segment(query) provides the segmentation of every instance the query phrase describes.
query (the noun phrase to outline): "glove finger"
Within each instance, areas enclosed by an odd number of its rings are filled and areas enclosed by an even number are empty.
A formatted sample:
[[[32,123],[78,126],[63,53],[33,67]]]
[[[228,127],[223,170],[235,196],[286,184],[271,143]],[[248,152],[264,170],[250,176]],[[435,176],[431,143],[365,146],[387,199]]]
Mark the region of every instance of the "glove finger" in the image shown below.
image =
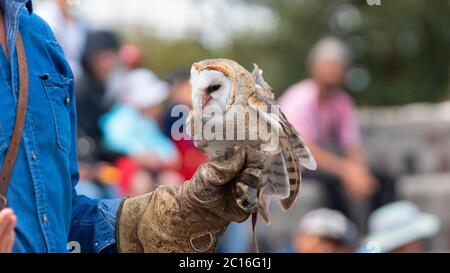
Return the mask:
[[[247,144],[245,148],[246,152],[246,164],[245,162],[246,167],[258,169],[262,169],[264,166],[265,160],[265,156],[264,152],[258,150],[248,145]]]
[[[223,185],[227,183],[233,179],[239,174],[243,167],[245,162],[246,154],[246,150],[240,147],[231,157],[222,161],[215,160],[207,163],[201,166],[199,170],[199,174],[201,178],[211,184],[216,185]]]
[[[262,183],[261,178],[262,180],[262,170],[260,169],[249,168],[245,168],[241,173],[236,180],[237,182],[241,182],[255,189],[257,189],[260,184]]]
[[[257,190],[253,188],[252,188],[245,184],[237,181],[236,186],[236,192],[237,198],[236,196],[235,200],[239,208],[243,210],[246,213],[250,214],[256,212],[258,208]]]
[[[258,207],[258,198],[257,194],[258,190],[257,189],[261,182],[261,176],[262,170],[258,169],[246,168],[241,173],[236,180],[236,185],[235,183],[236,191],[236,196],[235,201],[236,199],[237,204],[244,212],[248,213],[252,213],[256,211]]]

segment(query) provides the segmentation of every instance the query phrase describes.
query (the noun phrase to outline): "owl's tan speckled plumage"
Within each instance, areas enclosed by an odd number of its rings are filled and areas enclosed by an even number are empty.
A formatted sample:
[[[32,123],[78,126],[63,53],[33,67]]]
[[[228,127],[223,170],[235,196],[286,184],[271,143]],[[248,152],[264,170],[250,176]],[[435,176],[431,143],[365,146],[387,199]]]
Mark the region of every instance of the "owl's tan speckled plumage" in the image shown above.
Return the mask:
[[[300,170],[300,164],[310,169],[315,169],[316,164],[309,150],[301,137],[287,120],[280,110],[275,113],[270,110],[272,106],[276,105],[271,87],[264,80],[262,76],[262,70],[255,65],[253,74],[234,61],[226,59],[211,59],[201,61],[193,64],[192,68],[197,74],[206,71],[216,71],[221,73],[230,83],[229,95],[226,99],[226,111],[238,106],[242,106],[261,117],[263,122],[267,123],[269,128],[279,128],[278,132],[279,146],[275,152],[267,152],[267,165],[263,172],[264,188],[259,197],[259,212],[268,223],[269,219],[266,202],[269,195],[279,195],[282,208],[287,209],[291,208],[299,193],[301,177]],[[194,140],[197,146],[211,156],[215,157],[221,153],[217,151],[232,147],[230,142],[235,146],[245,145],[250,143],[235,140],[215,140],[211,141],[201,140]],[[247,133],[252,127],[261,128],[256,124],[249,124],[247,117],[244,122],[237,126],[244,126]],[[195,106],[188,119],[188,125],[193,117],[197,115],[202,115],[202,110]],[[249,145],[261,149],[262,141],[256,141]],[[202,90],[196,90],[192,92],[202,92]],[[280,194],[284,190],[287,195]],[[286,193],[286,186],[289,190]]]

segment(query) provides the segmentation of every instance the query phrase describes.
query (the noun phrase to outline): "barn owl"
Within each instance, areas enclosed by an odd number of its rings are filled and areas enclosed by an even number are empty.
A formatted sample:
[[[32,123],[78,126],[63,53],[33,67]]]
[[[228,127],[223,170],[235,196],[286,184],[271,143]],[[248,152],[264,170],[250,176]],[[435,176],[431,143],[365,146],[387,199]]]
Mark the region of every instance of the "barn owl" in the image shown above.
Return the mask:
[[[264,81],[261,70],[255,63],[253,72],[251,73],[234,61],[225,59],[212,59],[198,62],[193,64],[191,70],[192,103],[193,107],[187,119],[187,131],[193,140],[195,145],[212,158],[224,156],[237,147],[248,145],[264,153],[265,159],[261,177],[262,183],[257,190],[246,185],[237,184],[238,190],[242,196],[237,201],[241,208],[248,211],[258,211],[268,225],[270,221],[268,205],[271,196],[277,197],[283,209],[291,208],[299,193],[301,180],[300,165],[312,170],[316,169],[316,163],[310,151],[303,140],[276,105],[271,87]]]

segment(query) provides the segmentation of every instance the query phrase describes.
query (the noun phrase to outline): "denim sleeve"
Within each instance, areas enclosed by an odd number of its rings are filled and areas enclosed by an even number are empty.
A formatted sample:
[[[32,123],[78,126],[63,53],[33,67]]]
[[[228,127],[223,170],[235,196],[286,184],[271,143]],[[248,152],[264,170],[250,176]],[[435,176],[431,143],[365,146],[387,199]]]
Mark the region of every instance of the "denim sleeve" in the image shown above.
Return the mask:
[[[72,222],[69,237],[69,243],[74,241],[79,243],[80,251],[84,253],[87,252],[93,253],[106,252],[117,252],[115,235],[116,231],[116,224],[117,212],[123,199],[99,200],[93,200],[83,196],[75,195],[73,201],[73,207]]]

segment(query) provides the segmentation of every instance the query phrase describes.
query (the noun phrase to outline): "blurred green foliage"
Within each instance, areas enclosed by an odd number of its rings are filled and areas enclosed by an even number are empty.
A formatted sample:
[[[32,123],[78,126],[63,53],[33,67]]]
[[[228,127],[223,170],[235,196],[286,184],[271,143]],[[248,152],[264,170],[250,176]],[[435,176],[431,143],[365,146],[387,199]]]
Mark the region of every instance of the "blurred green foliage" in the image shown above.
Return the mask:
[[[269,6],[278,16],[278,24],[275,32],[257,36],[247,33],[236,35],[228,47],[217,50],[206,49],[196,39],[173,42],[163,41],[147,35],[141,35],[138,30],[132,34],[128,34],[126,39],[136,43],[144,49],[145,65],[161,76],[176,68],[184,66],[188,67],[194,62],[201,59],[222,57],[234,59],[247,68],[252,70],[252,62],[257,63],[264,71],[266,80],[273,86],[277,96],[294,83],[308,76],[308,72],[305,63],[309,48],[319,39],[325,35],[334,35],[341,38],[349,44],[354,51],[354,63],[366,69],[370,74],[370,84],[363,90],[350,92],[360,105],[395,105],[419,101],[434,102],[449,99],[450,55],[450,2],[446,0],[381,0],[381,6],[370,6],[363,0],[259,0],[251,2]]]

